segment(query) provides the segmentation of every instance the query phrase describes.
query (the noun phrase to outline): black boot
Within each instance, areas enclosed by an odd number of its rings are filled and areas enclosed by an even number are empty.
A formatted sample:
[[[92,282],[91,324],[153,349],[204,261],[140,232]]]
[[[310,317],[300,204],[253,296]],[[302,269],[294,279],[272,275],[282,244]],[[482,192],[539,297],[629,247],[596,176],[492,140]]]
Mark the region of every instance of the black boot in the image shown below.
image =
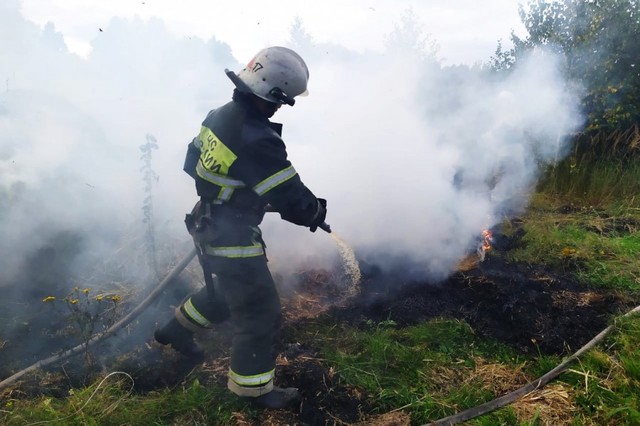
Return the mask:
[[[204,359],[204,350],[193,338],[194,333],[181,325],[175,317],[163,327],[155,331],[154,336],[155,340],[161,344],[170,346],[184,356],[195,362],[202,362]]]
[[[264,408],[278,409],[294,407],[300,404],[301,398],[301,394],[297,388],[280,388],[274,386],[273,390],[265,394],[258,397],[246,398],[253,405]]]

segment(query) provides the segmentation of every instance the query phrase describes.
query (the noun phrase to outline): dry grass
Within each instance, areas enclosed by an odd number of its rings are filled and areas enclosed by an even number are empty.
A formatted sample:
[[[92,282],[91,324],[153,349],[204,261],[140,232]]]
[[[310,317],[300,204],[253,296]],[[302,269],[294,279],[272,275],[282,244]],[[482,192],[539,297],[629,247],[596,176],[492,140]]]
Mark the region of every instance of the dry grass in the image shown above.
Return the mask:
[[[479,265],[480,258],[476,253],[468,255],[459,262],[456,269],[459,271],[464,272],[474,269]]]
[[[520,421],[527,421],[535,418],[539,419],[537,424],[553,426],[566,425],[573,424],[574,417],[574,413],[578,410],[571,397],[571,386],[561,383],[553,383],[547,385],[543,388],[530,393],[514,403],[512,407],[516,413],[517,417]]]
[[[543,425],[557,425],[570,424],[577,409],[570,396],[570,386],[562,383],[553,383],[526,395],[511,405],[516,414],[519,421],[529,421],[535,418]],[[513,368],[503,364],[489,363],[478,357],[473,357],[476,366],[473,372],[467,374],[464,382],[468,384],[479,383],[482,388],[490,391],[497,397],[507,394],[516,390],[527,384],[532,379],[523,374],[524,365]]]
[[[339,306],[345,302],[347,296],[344,292],[338,276],[327,271],[321,270],[316,270],[299,273],[300,282],[295,289],[287,289],[282,292],[283,306],[283,316],[286,321],[294,322],[303,319],[315,318],[333,306]]]
[[[457,386],[465,381],[465,377],[469,374],[468,368],[452,368],[441,366],[430,371],[428,377],[428,381],[439,388],[445,389]]]
[[[553,301],[558,301],[565,305],[568,302],[575,304],[577,306],[588,306],[594,303],[600,302],[606,297],[602,294],[591,291],[580,292],[559,291],[552,294]]]
[[[252,426],[254,423],[248,420],[247,419],[247,414],[240,412],[234,412],[233,411],[232,416],[233,421],[236,426]]]
[[[366,420],[357,424],[357,426],[406,426],[411,425],[411,419],[410,415],[404,412],[400,411],[391,412],[367,418]]]
[[[527,383],[529,379],[523,372],[524,364],[515,368],[502,364],[486,362],[483,358],[477,357],[472,357],[476,367],[470,372],[466,372],[463,382],[466,384],[480,384],[482,389],[490,391],[498,396],[514,391]]]
[[[201,365],[200,369],[199,369],[201,373],[207,376],[208,380],[218,383],[222,384],[226,387],[227,376],[230,363],[230,357],[218,357],[214,358],[211,358]]]

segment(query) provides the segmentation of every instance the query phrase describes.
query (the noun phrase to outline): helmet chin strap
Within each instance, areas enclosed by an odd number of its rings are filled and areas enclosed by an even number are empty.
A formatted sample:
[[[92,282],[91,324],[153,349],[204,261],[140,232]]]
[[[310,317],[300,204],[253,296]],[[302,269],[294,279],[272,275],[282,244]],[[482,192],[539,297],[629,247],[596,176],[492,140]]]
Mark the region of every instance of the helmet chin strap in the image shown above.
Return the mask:
[[[279,87],[275,87],[270,90],[269,95],[276,99],[282,103],[292,106],[295,104],[295,99],[289,96],[283,91]]]
[[[268,94],[277,100],[282,103],[292,106],[295,104],[295,99],[289,96],[281,89],[275,86]],[[228,77],[234,84],[238,90],[244,93],[252,94],[253,92],[234,72],[229,70],[230,69],[225,69],[225,73]]]

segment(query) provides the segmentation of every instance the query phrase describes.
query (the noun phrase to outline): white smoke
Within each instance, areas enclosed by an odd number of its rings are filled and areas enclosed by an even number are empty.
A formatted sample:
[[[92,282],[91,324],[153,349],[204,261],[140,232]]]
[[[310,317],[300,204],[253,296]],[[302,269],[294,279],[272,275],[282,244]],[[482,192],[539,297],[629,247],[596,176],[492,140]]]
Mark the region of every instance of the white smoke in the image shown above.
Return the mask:
[[[300,99],[294,108],[283,108],[273,119],[285,123],[284,136],[292,161],[306,184],[319,196],[329,199],[327,222],[366,260],[386,265],[401,259],[423,277],[443,278],[473,245],[481,230],[524,208],[541,163],[556,160],[565,136],[577,126],[576,100],[565,88],[554,57],[542,53],[521,66],[505,79],[496,79],[476,68],[443,66],[410,45],[381,52],[353,52],[337,45],[315,44],[308,38],[295,46],[311,68],[310,97]],[[154,136],[160,147],[153,152],[153,168],[159,178],[152,191],[157,244],[173,254],[189,245],[182,221],[196,199],[192,181],[181,169],[185,150],[208,110],[229,101],[233,87],[223,72],[224,68],[237,69],[250,58],[234,58],[228,45],[219,41],[176,37],[159,20],[115,19],[96,36],[91,54],[84,60],[68,52],[61,36],[51,24],[42,31],[19,15],[16,1],[0,6],[0,160],[0,284],[16,281],[25,258],[59,230],[74,230],[86,240],[74,267],[87,270],[115,253],[130,261],[131,272],[142,268],[144,182],[140,171],[140,148],[148,133]],[[329,236],[279,221],[274,214],[265,220],[264,229],[272,267],[283,270],[311,262],[320,267],[338,254]]]
[[[509,75],[498,78],[487,71],[465,67],[444,67],[420,54],[394,51],[378,55],[354,55],[336,60],[327,55],[314,55],[311,48],[307,54],[319,60],[312,67],[312,97],[301,101],[297,121],[291,116],[287,140],[304,142],[291,148],[303,177],[317,193],[329,199],[329,223],[364,259],[385,266],[403,266],[409,273],[438,280],[446,277],[464,256],[474,250],[482,230],[498,223],[506,216],[521,213],[525,208],[542,166],[563,157],[567,137],[580,123],[576,97],[568,90],[559,73],[557,58],[545,52],[536,52]],[[307,242],[318,244],[308,249],[320,258],[323,252],[316,239]],[[282,257],[290,259],[297,251],[292,250]]]

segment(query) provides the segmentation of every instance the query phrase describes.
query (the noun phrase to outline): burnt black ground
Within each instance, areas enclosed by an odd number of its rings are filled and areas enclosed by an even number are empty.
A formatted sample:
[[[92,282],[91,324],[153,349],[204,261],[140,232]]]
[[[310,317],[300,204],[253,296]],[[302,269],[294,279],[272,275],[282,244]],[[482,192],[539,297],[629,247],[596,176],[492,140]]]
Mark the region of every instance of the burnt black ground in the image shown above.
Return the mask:
[[[456,273],[442,283],[412,282],[399,283],[393,281],[393,277],[377,276],[368,277],[363,283],[363,291],[348,307],[336,310],[334,314],[342,320],[356,325],[368,321],[378,322],[392,319],[400,326],[412,325],[437,317],[454,318],[464,320],[480,335],[490,337],[512,346],[525,353],[561,354],[578,349],[606,327],[613,316],[635,305],[632,301],[620,295],[602,290],[589,289],[570,275],[559,275],[539,267],[522,264],[511,264],[496,256],[488,256],[486,260],[470,271]]]
[[[467,322],[478,336],[494,339],[526,354],[572,354],[608,326],[613,317],[625,312],[639,302],[627,296],[603,290],[594,290],[576,280],[571,273],[558,274],[540,267],[506,262],[496,251],[471,270],[455,273],[444,282],[436,283],[421,281],[398,281],[398,274],[384,274],[379,268],[368,267],[362,283],[360,294],[339,307],[332,308],[321,315],[331,317],[334,321],[368,329],[371,323],[393,320],[396,327],[406,327],[436,318],[455,318]],[[289,361],[288,365],[279,368],[279,377],[285,386],[296,386],[305,390],[303,410],[294,417],[298,424],[334,424],[336,418],[350,425],[372,411],[365,397],[341,385],[339,378],[332,375],[325,364],[319,361],[314,352],[322,343],[304,342],[303,347],[290,345],[282,348]],[[326,292],[321,287],[335,285],[330,275],[316,271],[301,275],[300,279],[314,281],[301,284],[303,288],[313,288],[313,294]],[[301,320],[300,324],[288,323],[284,328],[294,329],[310,320]]]
[[[491,338],[511,346],[522,353],[565,354],[574,352],[607,326],[613,317],[636,305],[638,301],[621,294],[588,288],[575,279],[571,273],[556,273],[534,265],[507,263],[502,255],[514,241],[506,241],[473,269],[455,273],[443,282],[438,283],[416,280],[403,280],[395,273],[385,273],[375,266],[365,265],[361,293],[345,305],[324,311],[336,321],[356,326],[391,320],[399,327],[414,325],[434,318],[454,318],[466,321],[477,335]],[[321,341],[296,344],[287,331],[304,326],[305,319],[285,316],[284,334],[279,346],[282,359],[277,368],[277,385],[294,386],[303,390],[303,402],[299,410],[260,413],[254,424],[296,424],[303,425],[352,424],[363,419],[372,409],[365,396],[344,386],[337,375],[318,357]],[[96,359],[91,372],[109,371],[115,368],[128,372],[134,379],[136,392],[141,393],[180,386],[185,379],[197,377],[203,385],[223,386],[231,335],[229,328],[224,327],[206,337],[208,357],[203,366],[196,366],[151,342],[152,330],[107,346],[110,356]],[[67,388],[87,379],[87,371],[77,373],[82,380],[75,378],[72,366],[80,363],[69,361],[58,382],[47,382],[48,389],[41,386],[42,374],[15,385],[28,397],[41,394],[63,396]],[[320,274],[324,279],[306,284],[317,294],[335,294],[339,279],[321,271],[298,276],[304,289],[304,281]],[[0,358],[9,354],[15,358],[17,346],[11,346],[11,352],[0,350]],[[59,366],[53,366],[50,371],[59,371]],[[30,358],[36,358],[39,354],[29,353]],[[43,353],[42,358],[51,354]]]

